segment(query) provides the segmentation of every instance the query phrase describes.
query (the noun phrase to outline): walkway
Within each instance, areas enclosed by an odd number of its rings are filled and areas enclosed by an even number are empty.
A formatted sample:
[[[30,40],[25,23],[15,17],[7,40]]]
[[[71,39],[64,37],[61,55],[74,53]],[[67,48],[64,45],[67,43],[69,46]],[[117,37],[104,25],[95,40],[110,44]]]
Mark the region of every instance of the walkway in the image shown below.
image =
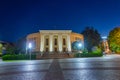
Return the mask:
[[[61,59],[57,59],[39,60],[27,61],[9,62],[1,62],[0,65],[0,80],[120,80],[120,56],[118,55],[108,55],[104,57],[86,58],[75,58]]]

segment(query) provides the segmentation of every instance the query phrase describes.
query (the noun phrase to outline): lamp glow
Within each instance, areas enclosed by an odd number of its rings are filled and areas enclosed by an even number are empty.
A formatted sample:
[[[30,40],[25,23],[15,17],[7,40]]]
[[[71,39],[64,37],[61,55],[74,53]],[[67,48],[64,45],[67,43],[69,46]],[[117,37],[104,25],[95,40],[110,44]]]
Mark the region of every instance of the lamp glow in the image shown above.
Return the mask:
[[[107,36],[103,36],[102,39],[107,39]]]
[[[80,43],[77,45],[80,47],[82,47],[82,44]]]
[[[30,49],[32,48],[32,44],[30,42],[28,45],[29,50]]]

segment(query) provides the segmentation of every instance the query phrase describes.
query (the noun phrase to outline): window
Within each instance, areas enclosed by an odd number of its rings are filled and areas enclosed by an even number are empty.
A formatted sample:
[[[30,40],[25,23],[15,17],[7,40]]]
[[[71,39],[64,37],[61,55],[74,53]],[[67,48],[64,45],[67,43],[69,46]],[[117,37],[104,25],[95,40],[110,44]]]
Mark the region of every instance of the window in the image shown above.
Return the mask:
[[[48,45],[49,44],[49,40],[47,38],[46,40],[46,45]]]
[[[63,45],[66,45],[66,41],[64,37],[63,40]]]
[[[57,39],[55,37],[54,45],[57,45]]]

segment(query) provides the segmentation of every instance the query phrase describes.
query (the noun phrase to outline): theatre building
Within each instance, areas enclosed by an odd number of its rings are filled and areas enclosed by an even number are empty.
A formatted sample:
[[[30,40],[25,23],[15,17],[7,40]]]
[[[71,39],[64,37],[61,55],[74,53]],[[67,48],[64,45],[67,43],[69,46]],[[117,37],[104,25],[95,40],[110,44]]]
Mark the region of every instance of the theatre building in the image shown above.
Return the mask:
[[[27,48],[25,49],[28,49],[30,44],[31,48],[31,50],[34,52],[67,52],[65,51],[71,52],[72,50],[71,46],[73,42],[77,41],[81,41],[82,46],[84,49],[84,38],[82,34],[72,32],[71,30],[40,30],[39,32],[30,34],[27,36]]]

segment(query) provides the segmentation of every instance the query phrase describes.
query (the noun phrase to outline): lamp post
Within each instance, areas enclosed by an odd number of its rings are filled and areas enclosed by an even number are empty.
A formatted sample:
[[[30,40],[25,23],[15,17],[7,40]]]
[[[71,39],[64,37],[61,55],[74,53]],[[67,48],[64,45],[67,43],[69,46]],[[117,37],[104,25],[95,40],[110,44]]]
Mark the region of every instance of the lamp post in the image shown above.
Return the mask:
[[[79,52],[82,53],[81,48],[82,50],[82,43],[79,42],[78,45]]]
[[[31,61],[31,52],[32,44],[30,43],[29,42],[28,47],[30,51],[29,50],[30,59]]]

